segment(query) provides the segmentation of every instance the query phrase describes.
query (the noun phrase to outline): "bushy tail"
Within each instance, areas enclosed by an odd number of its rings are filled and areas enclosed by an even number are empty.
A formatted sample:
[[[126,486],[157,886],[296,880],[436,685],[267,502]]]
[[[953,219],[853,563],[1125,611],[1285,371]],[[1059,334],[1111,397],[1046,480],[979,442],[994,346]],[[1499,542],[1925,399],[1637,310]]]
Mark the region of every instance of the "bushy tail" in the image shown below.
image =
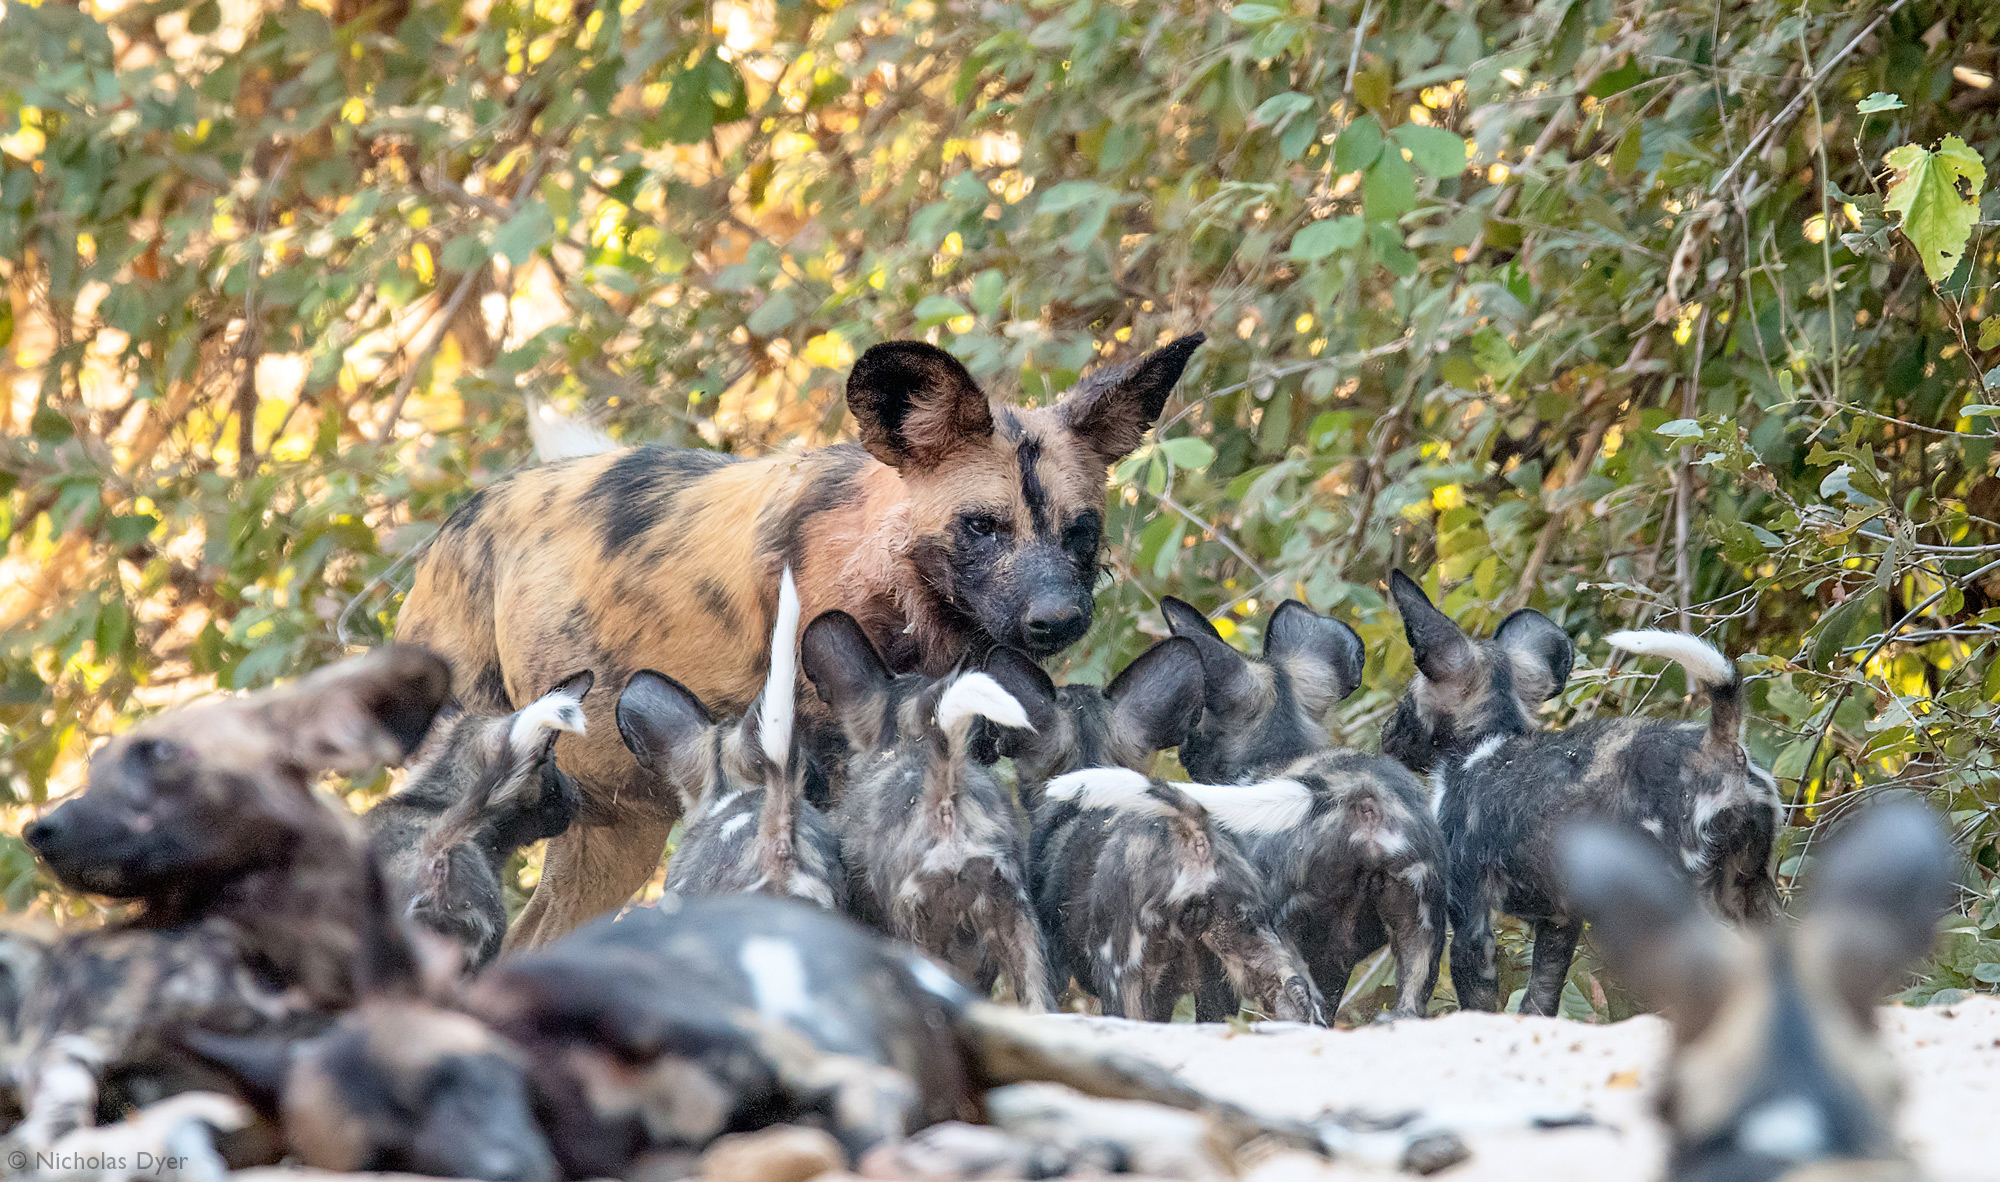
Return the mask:
[[[926,774],[925,795],[927,805],[940,805],[955,797],[959,775],[967,763],[969,742],[973,726],[982,718],[1012,730],[1034,730],[1022,704],[992,677],[982,671],[958,674],[939,697],[934,719],[944,743]]]
[[[788,566],[781,574],[779,603],[771,639],[770,669],[757,708],[758,742],[767,764],[764,800],[759,820],[759,847],[767,863],[762,870],[775,882],[788,875],[793,852],[792,845],[802,779],[794,750],[800,602],[793,574]]]
[[[1075,801],[1084,807],[1166,817],[1197,810],[1226,830],[1242,836],[1259,836],[1288,830],[1304,822],[1312,808],[1311,790],[1297,781],[1281,779],[1248,785],[1213,785],[1154,781],[1138,772],[1120,768],[1097,768],[1069,773],[1050,781],[1044,792],[1049,799]]]
[[[1740,745],[1742,724],[1741,679],[1735,663],[1710,644],[1690,634],[1660,630],[1629,630],[1612,633],[1606,640],[1614,648],[1640,655],[1662,657],[1680,664],[1691,680],[1699,685],[1708,696],[1711,709],[1710,726],[1704,744],[1719,750],[1732,749]]]
[[[619,449],[620,445],[598,427],[564,416],[532,395],[526,398],[529,431],[535,457],[541,464],[601,454]]]
[[[525,782],[534,765],[546,755],[547,745],[558,731],[582,736],[587,728],[581,702],[584,690],[564,688],[546,694],[518,712],[509,728],[507,753],[491,763],[456,802],[442,814],[423,839],[419,863],[424,869],[417,884],[417,893],[434,895],[442,890],[451,850],[470,838],[502,790]]]

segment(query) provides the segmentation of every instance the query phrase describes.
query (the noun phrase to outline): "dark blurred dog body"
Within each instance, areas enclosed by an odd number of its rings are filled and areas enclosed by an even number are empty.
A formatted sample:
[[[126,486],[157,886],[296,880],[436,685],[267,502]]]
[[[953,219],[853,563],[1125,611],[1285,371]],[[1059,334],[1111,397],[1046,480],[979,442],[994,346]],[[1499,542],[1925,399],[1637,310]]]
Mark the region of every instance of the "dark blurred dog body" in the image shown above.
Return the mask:
[[[1596,719],[1556,734],[1534,729],[1533,707],[1558,693],[1572,670],[1573,650],[1565,633],[1544,615],[1525,609],[1511,615],[1488,641],[1473,642],[1406,577],[1395,571],[1391,583],[1420,671],[1384,730],[1383,749],[1431,780],[1431,799],[1448,847],[1454,986],[1464,1008],[1496,1010],[1502,1006],[1491,923],[1495,908],[1535,925],[1535,951],[1522,1013],[1554,1014],[1582,924],[1564,906],[1555,866],[1554,836],[1564,823],[1584,815],[1605,816],[1642,829],[1673,848],[1721,913],[1737,920],[1767,917],[1776,903],[1769,867],[1779,820],[1775,782],[1749,759],[1740,742],[1740,689],[1732,663],[1695,638],[1668,633],[1621,633],[1626,648],[1674,657],[1710,692],[1713,713],[1708,726],[1637,719]]]

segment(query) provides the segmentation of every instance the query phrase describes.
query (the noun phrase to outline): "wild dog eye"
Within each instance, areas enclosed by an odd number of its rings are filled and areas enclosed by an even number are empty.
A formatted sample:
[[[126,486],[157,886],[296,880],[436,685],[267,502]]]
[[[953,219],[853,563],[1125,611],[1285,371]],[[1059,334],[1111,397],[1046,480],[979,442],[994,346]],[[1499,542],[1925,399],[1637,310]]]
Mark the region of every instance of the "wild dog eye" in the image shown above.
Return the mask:
[[[989,514],[974,514],[963,517],[963,523],[967,531],[976,537],[984,539],[996,537],[1003,530],[1003,524],[996,516]]]
[[[143,769],[160,768],[180,761],[183,752],[179,745],[168,739],[138,739],[129,747],[127,758],[136,766]]]

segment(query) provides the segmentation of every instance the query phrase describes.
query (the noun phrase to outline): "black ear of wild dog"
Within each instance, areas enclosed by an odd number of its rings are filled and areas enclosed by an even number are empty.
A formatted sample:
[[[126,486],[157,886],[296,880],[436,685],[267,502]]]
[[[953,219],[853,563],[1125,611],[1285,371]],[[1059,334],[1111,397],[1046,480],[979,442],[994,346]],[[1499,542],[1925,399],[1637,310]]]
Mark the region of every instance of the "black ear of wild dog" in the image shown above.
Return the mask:
[[[1238,714],[1257,703],[1262,695],[1250,660],[1227,643],[1204,614],[1183,600],[1170,596],[1162,599],[1162,611],[1172,634],[1195,644],[1202,669],[1205,699],[1209,709],[1224,717]]]
[[[1133,361],[1093,372],[1057,405],[1061,420],[1106,464],[1117,461],[1135,450],[1160,414],[1195,350],[1206,340],[1205,335],[1198,332],[1180,338]]]
[[[1593,941],[1618,979],[1666,1014],[1685,1038],[1694,1037],[1716,1014],[1727,986],[1727,930],[1702,909],[1692,884],[1658,843],[1645,834],[1600,820],[1573,823],[1558,833],[1557,848],[1560,873],[1570,906],[1590,922]]]
[[[1953,903],[1959,858],[1936,811],[1914,798],[1872,806],[1849,822],[1829,845],[1812,877],[1805,933],[1828,944],[1828,957],[1843,999],[1863,1022],[1872,1022],[1875,1004],[1897,986],[1906,971],[1929,952],[1935,938],[1937,922]]]
[[[1391,594],[1398,608],[1417,668],[1433,682],[1451,683],[1469,674],[1475,666],[1475,653],[1472,644],[1455,622],[1435,607],[1418,584],[1400,570],[1392,570],[1389,581]]]
[[[800,639],[800,664],[822,700],[831,708],[856,751],[872,750],[881,742],[888,729],[889,688],[894,676],[861,625],[848,613],[836,610],[821,614],[808,625]]]
[[[700,770],[706,754],[701,739],[716,722],[699,698],[675,679],[650,669],[632,673],[618,699],[614,717],[623,743],[643,767],[663,777],[691,800],[699,795]]]
[[[420,745],[450,694],[450,668],[443,658],[419,645],[388,644],[359,657],[335,663],[268,693],[261,710],[274,728],[293,737],[296,764],[309,769],[351,772],[402,760]]]
[[[864,352],[851,368],[845,396],[866,450],[880,461],[902,471],[934,468],[962,447],[991,435],[994,424],[988,400],[964,365],[945,350],[921,341],[894,341],[875,345]]]
[[[1104,691],[1113,708],[1112,725],[1119,738],[1142,750],[1162,750],[1178,746],[1200,721],[1205,697],[1204,669],[1196,643],[1181,637],[1172,637],[1154,644],[1122,670]]]
[[[1298,600],[1287,599],[1275,609],[1265,628],[1264,660],[1287,671],[1309,715],[1318,716],[1335,703],[1350,697],[1362,683],[1367,650],[1358,633],[1348,624],[1317,613]]]
[[[1566,632],[1545,614],[1524,607],[1511,614],[1495,632],[1495,640],[1512,659],[1515,686],[1521,697],[1528,700],[1546,701],[1562,691],[1574,667],[1574,647]]]

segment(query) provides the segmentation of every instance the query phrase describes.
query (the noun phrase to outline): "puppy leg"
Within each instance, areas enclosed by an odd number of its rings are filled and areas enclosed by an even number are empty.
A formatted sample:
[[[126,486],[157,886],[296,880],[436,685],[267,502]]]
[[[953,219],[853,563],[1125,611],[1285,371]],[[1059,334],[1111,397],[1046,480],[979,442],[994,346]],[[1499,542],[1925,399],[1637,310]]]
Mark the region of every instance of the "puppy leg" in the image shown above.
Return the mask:
[[[1397,973],[1397,1000],[1391,1016],[1398,1019],[1425,1016],[1436,982],[1443,945],[1441,921],[1444,910],[1442,898],[1428,899],[1425,893],[1401,878],[1390,878],[1378,902],[1379,919],[1387,930]]]
[[[1237,996],[1251,1009],[1266,1018],[1320,1024],[1330,1019],[1331,1009],[1325,1007],[1303,959],[1289,943],[1269,929],[1245,927],[1225,918],[1210,923],[1202,937],[1204,945],[1215,955]]]
[[[1197,952],[1198,968],[1195,978],[1197,984],[1195,993],[1197,1022],[1206,1023],[1221,1022],[1237,1016],[1241,1006],[1220,963],[1214,956],[1204,949]]]
[[[1454,891],[1451,897],[1450,973],[1460,1010],[1499,1011],[1504,1000],[1500,997],[1490,902],[1483,892],[1467,900]]]
[[[599,826],[576,825],[548,843],[542,878],[503,945],[506,951],[542,946],[604,914],[617,910],[645,885],[658,868],[672,825],[671,821],[627,813],[613,825]]]
[[[1010,896],[993,899],[991,938],[994,950],[1023,1007],[1033,1012],[1052,1012],[1055,1006],[1049,971],[1043,951],[1042,936],[1025,893],[1013,892]]]
[[[1580,920],[1561,923],[1545,919],[1536,926],[1530,978],[1520,1007],[1520,1013],[1553,1016],[1557,1013],[1564,984],[1583,925]]]

